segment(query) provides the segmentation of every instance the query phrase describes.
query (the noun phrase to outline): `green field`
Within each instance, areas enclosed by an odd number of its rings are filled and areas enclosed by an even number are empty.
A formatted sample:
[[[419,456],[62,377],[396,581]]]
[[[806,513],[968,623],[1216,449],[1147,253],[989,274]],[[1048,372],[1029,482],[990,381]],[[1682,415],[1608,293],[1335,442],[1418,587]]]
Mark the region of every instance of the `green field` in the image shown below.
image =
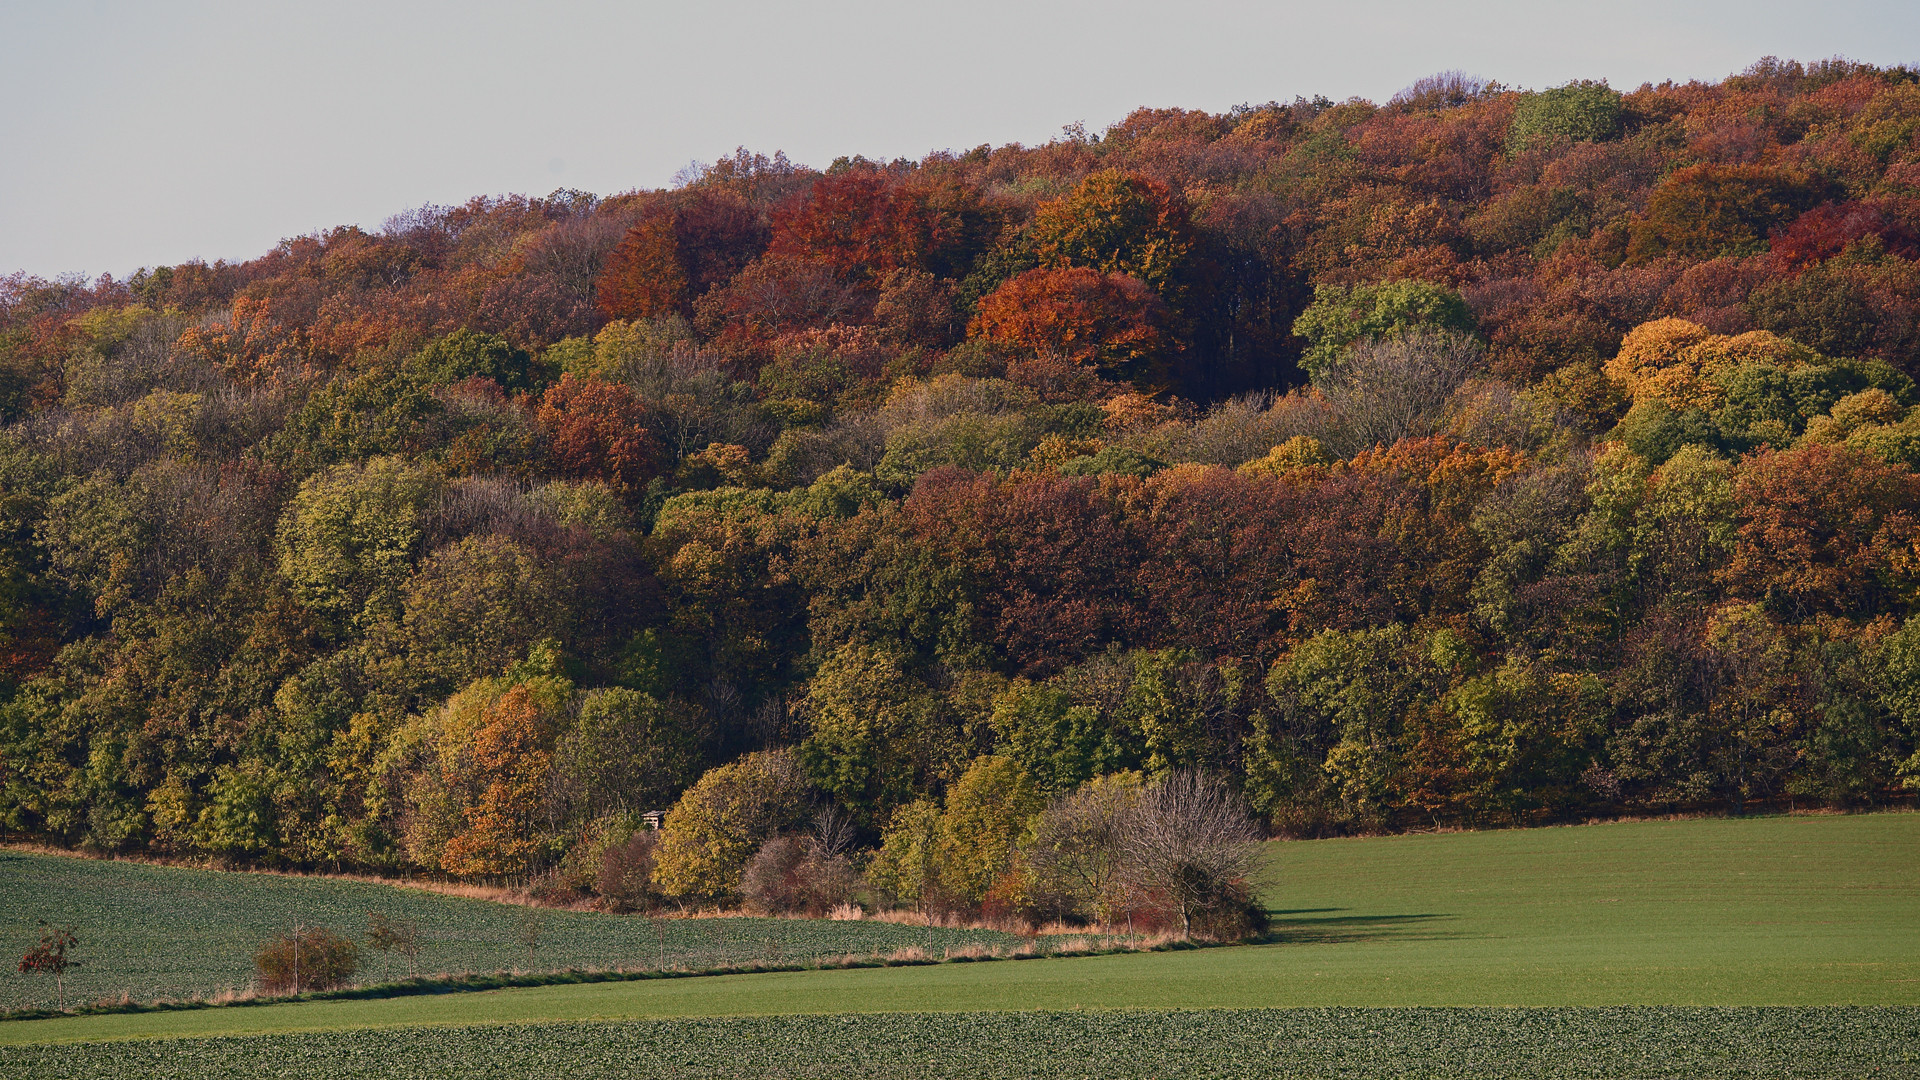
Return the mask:
[[[1920,1009],[1661,1009],[1617,1008],[1557,1010],[1324,1009],[1174,1012],[868,1014],[827,1018],[795,1016],[440,1028],[22,1047],[0,1047],[0,1075],[15,1078],[198,1080],[215,1077],[366,1078],[568,1077],[572,1080],[667,1078],[913,1078],[919,1080],[1032,1077],[1358,1078],[1609,1078],[1709,1080],[1920,1076]]]
[[[0,950],[15,958],[38,940],[39,918],[76,927],[82,964],[66,978],[69,1003],[129,994],[137,1001],[188,998],[248,987],[253,975],[253,951],[267,938],[289,932],[296,920],[356,937],[364,935],[369,911],[414,920],[424,931],[420,973],[488,972],[517,969],[708,967],[732,964],[801,962],[850,952],[864,954],[912,945],[935,951],[975,941],[1004,946],[1019,939],[994,932],[901,926],[868,921],[839,923],[788,919],[665,919],[519,907],[370,882],[254,873],[230,873],[0,851]],[[0,974],[0,1009],[54,1005],[54,980],[16,975],[10,962]],[[365,952],[361,978],[405,977],[405,960]],[[530,914],[540,918],[540,942],[531,956],[519,935]]]
[[[1866,1042],[1889,1063],[1920,1059],[1920,1009],[1767,1010],[1768,1006],[1920,1006],[1920,814],[1680,821],[1274,844],[1267,898],[1277,917],[1274,939],[1256,946],[1113,956],[556,986],[493,992],[0,1023],[0,1045],[167,1036],[214,1038],[186,1045],[243,1058],[279,1045],[321,1055],[358,1053],[375,1036],[305,1034],[293,1042],[218,1039],[223,1036],[394,1027],[812,1014],[1058,1012],[1056,1020],[978,1019],[975,1026],[1095,1023],[1074,1010],[1154,1010],[1101,1022],[1173,1025],[1164,1010],[1555,1006],[1559,1011],[1347,1013],[1413,1047],[1434,1024],[1451,1039],[1498,1039],[1508,1028],[1556,1024],[1680,1055],[1706,1052],[1697,1038],[1673,1034],[1716,1025],[1759,1048],[1781,1040]],[[831,1033],[867,1025],[963,1022],[843,1017],[828,1021],[779,1021],[779,1031],[815,1032],[825,1063],[836,1053]],[[1292,1027],[1305,1012],[1241,1013],[1250,1038]],[[1766,1068],[1740,1073],[1732,1049],[1710,1071],[1676,1069],[1672,1075],[1836,1075]],[[647,1040],[678,1027],[601,1025],[607,1040]],[[1569,1006],[1741,1006],[1731,1011],[1571,1010]],[[1660,1035],[1608,1026],[1646,1015],[1673,1018]],[[408,1046],[456,1046],[470,1036],[437,1029],[431,1037],[408,1035]],[[555,1027],[509,1027],[532,1054]],[[1163,1073],[1206,1071],[1174,1046]],[[170,1052],[121,1047],[102,1057]],[[54,1060],[22,1048],[16,1062]]]

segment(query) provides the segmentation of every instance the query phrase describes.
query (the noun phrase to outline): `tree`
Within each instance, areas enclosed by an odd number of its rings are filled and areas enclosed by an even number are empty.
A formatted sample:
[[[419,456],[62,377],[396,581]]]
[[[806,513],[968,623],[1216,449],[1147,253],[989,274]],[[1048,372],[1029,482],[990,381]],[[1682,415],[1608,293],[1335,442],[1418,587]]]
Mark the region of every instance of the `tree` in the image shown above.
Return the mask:
[[[573,724],[560,739],[555,751],[554,780],[581,814],[596,818],[610,814],[631,815],[667,807],[696,776],[699,758],[697,742],[683,711],[639,691],[617,687],[592,690],[581,698]]]
[[[466,827],[447,839],[441,861],[448,871],[460,875],[524,874],[541,850],[543,839],[533,821],[545,794],[557,719],[527,684],[516,684],[481,713],[481,726],[472,737],[459,770],[462,783],[477,788],[477,797],[462,809]]]
[[[1234,794],[1218,777],[1182,770],[1142,790],[1127,825],[1124,843],[1128,858],[1145,889],[1162,897],[1179,921],[1183,938],[1191,936],[1196,918],[1214,927],[1244,933],[1253,899],[1248,879],[1260,865],[1260,833]]]
[[[1634,225],[1629,254],[1640,261],[1670,254],[1705,259],[1727,254],[1744,255],[1763,250],[1769,230],[1791,220],[1824,199],[1823,185],[1818,180],[1774,166],[1704,163],[1677,170],[1652,191],[1644,218]]]
[[[1058,795],[1034,821],[1030,839],[1022,846],[1027,861],[1036,876],[1036,892],[1065,896],[1078,912],[1108,926],[1132,915],[1138,884],[1131,879],[1126,840],[1144,782],[1138,773],[1122,772],[1090,779],[1072,791]]]
[[[1602,82],[1578,80],[1550,90],[1522,95],[1516,105],[1506,141],[1509,152],[1517,153],[1562,142],[1599,141],[1612,137],[1619,129],[1622,110],[1622,96]]]
[[[969,328],[970,336],[1094,368],[1111,377],[1149,381],[1164,369],[1166,341],[1164,308],[1151,291],[1136,278],[1078,267],[1063,269],[1033,269],[1012,278],[981,299]]]
[[[543,395],[534,418],[550,439],[550,454],[559,472],[567,478],[601,481],[628,498],[636,497],[662,468],[662,449],[650,423],[653,417],[627,386],[592,376],[581,379],[564,373]]]
[[[1911,473],[1848,448],[1815,444],[1789,451],[1762,450],[1744,461],[1733,484],[1740,526],[1733,557],[1725,571],[1726,580],[1742,595],[1766,602],[1771,609],[1794,617],[1878,610],[1889,596],[1910,596],[1914,578],[1908,554],[1917,530],[1913,509],[1917,482]]]
[[[765,842],[745,868],[740,889],[748,910],[761,914],[799,913],[819,918],[850,902],[860,878],[841,848],[845,842],[844,831],[831,827],[845,821],[829,809],[815,820],[828,825],[805,837],[779,836]]]
[[[408,583],[397,636],[402,645],[410,679],[426,693],[437,698],[474,679],[498,674],[525,655],[536,642],[570,633],[577,623],[566,585],[525,546],[496,533],[464,537],[432,553]]]
[[[1378,446],[1390,446],[1406,438],[1424,438],[1440,429],[1453,396],[1467,380],[1485,369],[1484,350],[1476,339],[1458,331],[1419,331],[1388,339],[1359,339],[1314,372],[1315,385],[1338,412],[1337,426],[1328,435],[1334,453],[1350,454]]]
[[[1019,763],[1022,770],[1044,793],[1065,792],[1096,776],[1112,770],[1124,753],[1095,706],[1075,703],[1066,691],[1052,685],[1020,679],[994,698],[990,722],[1001,752]]]
[[[424,536],[424,514],[436,488],[428,473],[401,458],[381,457],[359,465],[339,465],[303,483],[283,516],[276,537],[279,567],[297,597],[323,626],[338,635],[401,616],[403,586],[410,575]]]
[[[761,253],[768,241],[768,231],[755,208],[739,195],[712,187],[685,191],[651,205],[607,257],[595,287],[597,308],[608,319],[649,319],[676,313],[691,317],[694,302],[715,287],[724,284]]]
[[[1477,329],[1476,319],[1458,294],[1449,289],[1423,281],[1401,280],[1349,288],[1335,285],[1316,286],[1313,301],[1293,323],[1293,333],[1309,343],[1299,362],[1303,370],[1316,378],[1337,363],[1348,346],[1364,339],[1392,338],[1416,331],[1470,334]]]
[[[1247,748],[1248,791],[1257,808],[1276,816],[1287,812],[1292,801],[1312,802],[1325,786],[1349,816],[1362,821],[1379,821],[1404,795],[1403,722],[1418,709],[1428,706],[1436,693],[1435,674],[1422,643],[1406,627],[1396,624],[1378,629],[1343,632],[1328,628],[1296,646],[1290,655],[1273,666],[1267,680],[1268,691],[1281,712],[1275,729],[1256,728]]]
[[[658,832],[647,828],[639,828],[624,840],[608,845],[602,853],[593,884],[594,890],[613,911],[649,911],[661,899],[652,879],[655,865],[654,852],[658,839]]]
[[[939,845],[941,826],[941,808],[936,801],[924,797],[896,808],[882,835],[880,846],[868,863],[866,877],[868,886],[893,902],[906,901],[930,916],[950,904]]]
[[[1028,828],[1029,820],[1046,805],[1017,761],[994,754],[977,757],[949,788],[941,820],[940,852],[946,886],[960,899],[977,905],[1010,868],[1016,847]]]
[[[69,969],[83,963],[68,954],[80,944],[71,927],[55,927],[40,919],[39,924],[43,929],[39,943],[22,956],[17,969],[21,974],[46,973],[55,975],[57,1008],[64,1009],[64,975]]]
[[[506,339],[498,335],[478,333],[462,328],[430,343],[407,360],[407,365],[429,383],[447,385],[474,378],[488,379],[507,391],[526,391],[545,381],[543,373],[536,370],[532,356],[524,350],[514,348]]]
[[[906,670],[897,656],[872,647],[848,643],[835,650],[809,683],[804,708],[811,731],[797,751],[797,759],[818,784],[864,823],[871,825],[888,820],[896,807],[951,775],[960,756],[958,733],[940,698]]]
[[[1122,274],[1137,279],[1168,302],[1176,304],[1184,286],[1182,275],[1194,245],[1188,207],[1169,187],[1155,180],[1111,168],[1085,177],[1068,196],[1041,205],[1027,230],[1032,251],[1042,268],[1087,268],[1103,275]]]
[[[409,977],[414,976],[421,945],[420,931],[417,922],[407,919],[389,917],[383,913],[369,912],[367,938],[368,946],[385,956],[391,953],[397,953],[406,959]]]
[[[760,751],[706,772],[667,812],[655,851],[654,881],[666,895],[682,901],[713,902],[736,896],[747,863],[769,837],[806,819],[811,807],[811,785],[791,754],[785,751]]]

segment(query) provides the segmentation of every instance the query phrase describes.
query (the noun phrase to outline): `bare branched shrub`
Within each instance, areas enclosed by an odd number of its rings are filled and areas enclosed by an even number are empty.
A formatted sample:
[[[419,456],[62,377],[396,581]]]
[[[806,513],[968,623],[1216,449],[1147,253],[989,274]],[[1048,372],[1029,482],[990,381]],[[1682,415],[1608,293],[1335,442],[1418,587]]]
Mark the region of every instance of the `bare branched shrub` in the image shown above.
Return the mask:
[[[1182,770],[1143,790],[1135,806],[1122,844],[1126,859],[1140,887],[1161,897],[1178,919],[1184,936],[1191,936],[1197,920],[1203,931],[1219,936],[1238,936],[1247,932],[1252,898],[1248,879],[1259,866],[1261,833],[1237,795],[1218,777]]]
[[[1336,456],[1345,457],[1376,446],[1391,446],[1402,438],[1430,436],[1444,424],[1449,400],[1469,378],[1484,369],[1484,348],[1474,337],[1454,332],[1439,332],[1357,342],[1336,362],[1320,372],[1316,384],[1328,403],[1338,412],[1338,423],[1321,439]]]
[[[1504,88],[1498,83],[1457,70],[1450,70],[1436,73],[1422,78],[1395,94],[1388,106],[1405,111],[1435,111],[1458,107],[1479,101],[1498,93]]]
[[[1226,400],[1188,427],[1167,430],[1145,448],[1170,462],[1235,466],[1265,455],[1272,447],[1298,434],[1318,434],[1301,427],[1316,427],[1312,414],[1317,409],[1298,394],[1278,397],[1269,392],[1257,392]]]
[[[381,913],[369,913],[367,939],[369,946],[384,956],[395,953],[406,959],[409,977],[415,975],[421,944],[421,935],[417,921],[401,918],[393,918]]]
[[[610,845],[604,851],[593,887],[606,905],[616,911],[648,911],[653,909],[661,899],[651,884],[654,865],[653,855],[657,834],[650,829],[636,832],[623,842]]]
[[[804,914],[820,918],[847,904],[860,879],[848,859],[837,851],[829,853],[814,839],[777,837],[765,843],[748,864],[742,878],[740,890],[748,910],[761,915]]]

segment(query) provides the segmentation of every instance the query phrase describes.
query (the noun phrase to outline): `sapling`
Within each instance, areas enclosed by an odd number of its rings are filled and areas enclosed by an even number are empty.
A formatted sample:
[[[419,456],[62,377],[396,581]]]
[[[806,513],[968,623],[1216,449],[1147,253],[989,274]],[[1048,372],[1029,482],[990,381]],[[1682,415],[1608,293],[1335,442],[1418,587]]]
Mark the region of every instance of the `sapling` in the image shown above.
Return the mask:
[[[56,979],[56,996],[58,1007],[64,1011],[64,974],[70,968],[82,963],[68,955],[79,943],[71,927],[55,927],[40,919],[38,924],[43,928],[39,944],[24,955],[19,963],[19,971],[24,974],[39,973],[52,973]]]

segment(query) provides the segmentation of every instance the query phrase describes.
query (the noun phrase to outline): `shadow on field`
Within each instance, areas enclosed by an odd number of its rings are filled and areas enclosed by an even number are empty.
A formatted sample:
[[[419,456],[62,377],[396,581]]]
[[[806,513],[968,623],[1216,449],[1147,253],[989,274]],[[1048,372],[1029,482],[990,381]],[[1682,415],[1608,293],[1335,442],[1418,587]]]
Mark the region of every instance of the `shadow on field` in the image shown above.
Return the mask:
[[[1378,940],[1432,940],[1459,936],[1439,929],[1434,923],[1456,917],[1448,914],[1428,913],[1396,915],[1345,915],[1343,907],[1314,909],[1268,910],[1271,923],[1269,930],[1254,940],[1261,944],[1336,944]]]

